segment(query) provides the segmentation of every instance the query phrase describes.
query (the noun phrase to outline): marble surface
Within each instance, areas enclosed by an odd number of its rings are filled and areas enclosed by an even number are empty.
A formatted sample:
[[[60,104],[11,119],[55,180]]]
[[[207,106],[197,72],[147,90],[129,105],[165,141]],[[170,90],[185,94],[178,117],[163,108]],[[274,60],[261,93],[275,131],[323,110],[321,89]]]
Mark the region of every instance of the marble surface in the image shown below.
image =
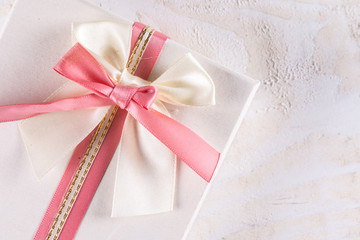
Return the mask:
[[[265,240],[360,239],[360,120],[360,2],[356,0],[279,0],[199,1],[91,0],[95,4],[116,14],[117,10],[124,7],[129,8],[127,18],[144,22],[157,27],[177,41],[234,70],[260,80],[262,84],[229,152],[227,160],[222,166],[187,239]],[[0,0],[0,28],[4,25],[13,4],[12,0]]]

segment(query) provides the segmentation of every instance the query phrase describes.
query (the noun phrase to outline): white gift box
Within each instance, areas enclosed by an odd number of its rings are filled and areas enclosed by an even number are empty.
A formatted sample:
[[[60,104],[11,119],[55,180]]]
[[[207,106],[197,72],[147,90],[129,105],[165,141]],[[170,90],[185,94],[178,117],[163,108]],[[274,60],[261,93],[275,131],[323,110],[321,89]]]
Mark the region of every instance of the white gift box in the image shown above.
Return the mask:
[[[71,46],[71,26],[73,22],[112,20],[125,21],[85,2],[70,0],[57,1],[53,0],[17,0],[10,19],[0,41],[0,105],[41,102],[66,81],[63,77],[56,73],[52,68]],[[191,227],[191,219],[196,218],[196,213],[206,195],[206,190],[210,185],[202,179],[186,165],[179,161],[177,169],[174,210],[170,212],[143,216],[111,218],[111,210],[114,186],[115,162],[112,160],[74,239],[180,239],[186,235],[186,230]],[[16,122],[0,124],[0,196],[0,231],[3,239],[29,239],[33,237],[52,196],[70,158],[72,152],[64,154],[64,161],[58,164],[40,180],[36,178],[28,157]],[[169,107],[172,117],[195,131],[221,153],[218,169],[226,158],[226,153],[258,86],[258,82],[246,76],[237,74],[186,48],[170,39],[166,43],[150,77],[154,79],[185,54],[191,52],[214,81],[216,89],[216,106],[201,108]],[[212,181],[216,181],[216,173]]]

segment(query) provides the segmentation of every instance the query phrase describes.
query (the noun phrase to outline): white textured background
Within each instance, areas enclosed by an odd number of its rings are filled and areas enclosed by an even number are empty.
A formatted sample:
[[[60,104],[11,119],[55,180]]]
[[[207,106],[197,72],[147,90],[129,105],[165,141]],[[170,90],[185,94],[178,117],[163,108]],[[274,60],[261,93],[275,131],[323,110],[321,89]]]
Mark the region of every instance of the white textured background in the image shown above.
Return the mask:
[[[227,159],[222,166],[211,190],[190,233],[189,239],[265,240],[313,240],[360,239],[360,34],[360,0],[268,0],[204,1],[90,0],[95,4],[116,14],[118,8],[128,8],[128,15],[124,17],[156,26],[175,40],[232,69],[260,80],[262,84],[233,144]],[[0,27],[4,26],[12,5],[12,0],[0,0]]]

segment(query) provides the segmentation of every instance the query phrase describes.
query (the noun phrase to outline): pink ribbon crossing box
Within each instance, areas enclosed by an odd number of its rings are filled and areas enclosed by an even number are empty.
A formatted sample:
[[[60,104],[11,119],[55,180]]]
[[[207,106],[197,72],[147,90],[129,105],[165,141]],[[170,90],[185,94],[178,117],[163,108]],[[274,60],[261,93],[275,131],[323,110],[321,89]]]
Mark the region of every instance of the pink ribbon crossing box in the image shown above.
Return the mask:
[[[134,23],[110,14],[86,2],[70,0],[17,0],[0,42],[0,166],[0,230],[3,239],[180,239],[185,238],[208,189],[216,178],[216,172],[226,158],[226,153],[259,85],[257,81],[229,70],[172,40],[170,36],[142,23]]]

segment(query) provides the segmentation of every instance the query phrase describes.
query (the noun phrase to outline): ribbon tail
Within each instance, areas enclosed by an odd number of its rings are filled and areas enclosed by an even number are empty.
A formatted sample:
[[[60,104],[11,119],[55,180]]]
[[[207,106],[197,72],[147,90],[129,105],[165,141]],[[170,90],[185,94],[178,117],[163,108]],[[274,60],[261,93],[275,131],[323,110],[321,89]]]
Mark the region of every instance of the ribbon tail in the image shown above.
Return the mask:
[[[95,94],[90,94],[82,96],[69,98],[57,100],[55,101],[36,104],[21,104],[0,106],[0,122],[6,122],[20,120],[46,113],[62,111],[66,111],[82,109],[86,108],[106,106],[114,104],[111,100],[98,96]]]
[[[153,214],[169,211],[173,209],[176,160],[176,156],[143,126],[130,115],[128,114],[120,143],[120,149],[117,164],[116,178],[114,190],[114,197],[112,213],[112,217],[132,216],[136,215]]]
[[[164,144],[192,169],[205,180],[209,183],[215,170],[220,156],[220,153],[212,147],[204,140],[188,128],[174,120],[163,114],[154,110],[146,110],[133,101],[131,101],[127,108],[128,112],[146,128],[150,132]]]

